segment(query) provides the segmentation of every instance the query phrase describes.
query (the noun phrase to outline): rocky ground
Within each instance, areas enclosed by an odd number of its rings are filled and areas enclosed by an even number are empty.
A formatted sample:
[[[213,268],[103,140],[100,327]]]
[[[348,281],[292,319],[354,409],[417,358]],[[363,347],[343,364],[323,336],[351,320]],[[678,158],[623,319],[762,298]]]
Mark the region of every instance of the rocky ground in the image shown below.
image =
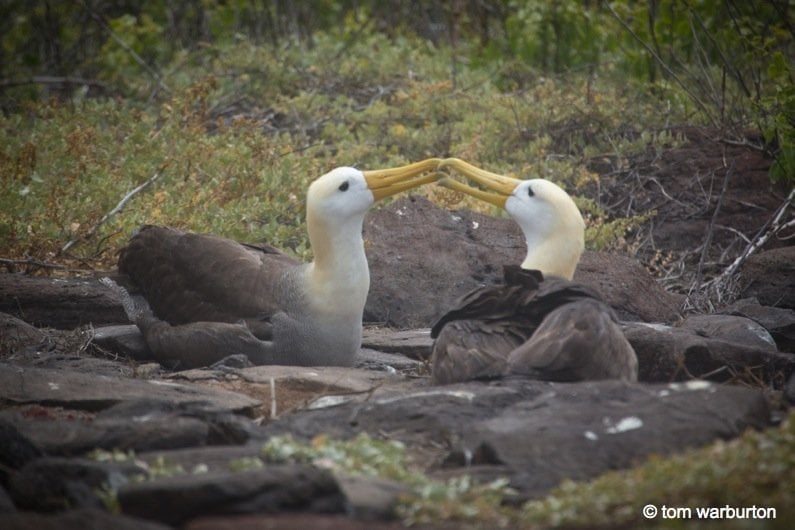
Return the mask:
[[[477,286],[499,280],[502,263],[518,263],[524,253],[523,240],[513,222],[464,211],[446,211],[419,197],[404,198],[368,215],[365,231],[372,276],[364,346],[356,368],[224,367],[169,372],[150,359],[135,328],[127,325],[117,298],[93,278],[55,279],[17,274],[0,274],[0,526],[4,528],[284,528],[395,528],[394,506],[406,486],[380,478],[353,476],[320,464],[290,463],[235,467],[234,462],[254,462],[263,457],[262,444],[286,433],[301,441],[322,435],[347,440],[365,432],[374,438],[401,441],[408,449],[413,467],[439,479],[469,474],[482,482],[506,476],[518,502],[541,497],[565,479],[588,479],[609,470],[631,467],[652,454],[671,454],[777,424],[795,401],[795,248],[779,234],[748,258],[729,282],[708,284],[765,231],[789,192],[767,181],[768,159],[748,147],[721,143],[702,130],[686,130],[688,141],[674,149],[646,153],[619,167],[608,157],[592,162],[604,182],[593,198],[624,214],[655,208],[659,214],[635,232],[626,252],[586,252],[575,279],[598,288],[624,319],[624,330],[639,356],[641,382],[633,384],[612,381],[560,384],[514,378],[434,387],[427,378],[428,325],[461,295]],[[134,451],[134,458],[111,460],[87,457],[94,449]],[[109,498],[117,512],[107,512]]]

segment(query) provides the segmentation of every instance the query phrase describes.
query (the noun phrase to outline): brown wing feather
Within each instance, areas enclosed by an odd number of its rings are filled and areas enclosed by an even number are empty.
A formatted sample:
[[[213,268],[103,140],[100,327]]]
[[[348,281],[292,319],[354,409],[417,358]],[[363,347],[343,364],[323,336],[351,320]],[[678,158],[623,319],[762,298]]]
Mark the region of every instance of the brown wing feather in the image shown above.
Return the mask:
[[[158,317],[172,324],[181,324],[199,321],[230,322],[247,321],[256,337],[266,338],[271,334],[267,319],[280,309],[274,301],[274,276],[299,263],[270,247],[245,246],[231,240],[212,236],[187,233],[175,229],[150,225],[143,227],[120,253],[119,271],[128,276],[141,291]]]
[[[583,285],[552,277],[544,279],[538,271],[526,271],[514,266],[505,266],[505,285],[479,288],[461,298],[457,307],[440,318],[433,326],[431,335],[435,338],[432,354],[432,377],[438,382],[450,382],[500,374],[506,370],[556,380],[591,379],[609,377],[636,378],[637,364],[634,352],[615,323],[616,317],[611,308],[600,301],[598,293]]]
[[[588,298],[563,305],[550,312],[529,340],[510,353],[507,362],[509,373],[527,375],[546,380],[561,381],[612,379],[637,380],[637,357],[618,326],[612,310],[600,301]]]
[[[513,267],[505,266],[505,285],[479,287],[464,295],[454,303],[454,307],[434,323],[431,330],[431,337],[435,339],[447,323],[459,320],[468,320],[473,319],[495,321],[503,319],[510,319],[515,316],[518,308],[525,306],[533,299],[542,277],[538,271],[516,271]]]
[[[508,322],[485,322],[478,320],[456,320],[444,326],[434,344],[432,359],[432,376],[435,383],[446,384],[468,380],[498,377],[505,373],[508,354],[526,340],[526,336],[516,334]]]

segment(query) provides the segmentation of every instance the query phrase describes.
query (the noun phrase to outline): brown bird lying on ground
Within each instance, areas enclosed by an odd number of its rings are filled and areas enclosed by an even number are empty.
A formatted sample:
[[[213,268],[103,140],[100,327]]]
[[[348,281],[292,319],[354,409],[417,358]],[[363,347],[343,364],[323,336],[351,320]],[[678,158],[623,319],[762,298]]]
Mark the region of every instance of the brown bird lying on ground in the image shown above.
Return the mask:
[[[432,376],[437,383],[447,383],[512,374],[520,374],[543,380],[568,381],[618,378],[631,381],[637,380],[637,356],[618,326],[616,314],[592,289],[571,281],[584,247],[584,220],[569,194],[553,183],[543,179],[519,180],[486,172],[458,159],[446,159],[439,166],[452,168],[497,193],[486,192],[450,179],[442,179],[440,184],[504,208],[519,225],[526,239],[527,255],[521,266],[505,266],[505,285],[477,289],[462,297],[457,307],[439,319],[433,326]]]
[[[301,263],[271,247],[255,247],[218,237],[194,234],[160,226],[143,226],[120,253],[119,269],[142,294],[149,307],[138,307],[128,295],[125,299],[125,307],[158,360],[185,367],[209,365],[233,354],[244,354],[255,364],[327,365],[352,365],[361,343],[363,311],[369,287],[369,272],[361,233],[365,214],[374,201],[438,179],[437,174],[421,175],[436,168],[439,159],[429,159],[402,167],[371,171],[362,171],[348,167],[337,168],[313,181],[307,193],[307,230],[315,259],[310,263]]]

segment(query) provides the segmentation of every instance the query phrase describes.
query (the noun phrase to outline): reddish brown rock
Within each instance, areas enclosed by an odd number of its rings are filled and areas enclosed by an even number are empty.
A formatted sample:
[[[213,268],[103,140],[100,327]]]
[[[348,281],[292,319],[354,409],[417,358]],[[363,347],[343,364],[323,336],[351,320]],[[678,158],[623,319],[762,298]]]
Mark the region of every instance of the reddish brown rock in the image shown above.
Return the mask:
[[[521,263],[526,253],[525,241],[518,226],[510,219],[491,217],[468,211],[447,211],[422,198],[410,196],[370,213],[366,219],[364,232],[371,275],[371,286],[365,311],[365,320],[399,328],[427,327],[453,306],[459,297],[477,287],[501,282],[503,265]],[[628,256],[585,251],[574,279],[597,289],[625,320],[672,322],[679,318],[680,298],[665,291],[637,261]]]

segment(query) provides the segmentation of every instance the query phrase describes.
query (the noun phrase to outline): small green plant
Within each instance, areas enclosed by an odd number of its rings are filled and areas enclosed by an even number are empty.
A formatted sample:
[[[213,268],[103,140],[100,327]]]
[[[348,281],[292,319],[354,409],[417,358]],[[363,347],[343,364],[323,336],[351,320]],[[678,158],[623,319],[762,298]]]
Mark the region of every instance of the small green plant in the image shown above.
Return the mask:
[[[603,528],[644,526],[667,527],[662,517],[652,520],[644,519],[642,510],[647,504],[689,508],[730,506],[739,508],[752,506],[775,508],[776,518],[756,521],[762,527],[787,528],[795,516],[795,422],[790,417],[780,427],[762,432],[750,431],[730,442],[719,441],[709,446],[671,457],[653,456],[645,463],[630,470],[609,472],[589,482],[564,482],[543,499],[526,503],[521,518],[531,524],[555,525],[570,528]],[[746,519],[724,519],[718,522],[722,528],[748,528],[753,522]],[[689,528],[705,523],[694,520],[668,521]]]
[[[229,469],[234,472],[249,471],[263,468],[266,464],[258,457],[255,456],[251,457],[243,457],[231,460],[228,464]]]
[[[508,520],[508,514],[501,504],[503,499],[512,493],[505,480],[496,480],[487,484],[478,484],[467,476],[452,478],[444,481],[431,479],[424,473],[413,468],[406,452],[406,447],[400,442],[374,439],[364,432],[347,441],[331,439],[324,435],[317,436],[308,443],[298,442],[290,435],[273,437],[262,447],[263,456],[270,461],[285,462],[304,462],[350,474],[361,475],[393,480],[407,486],[410,492],[400,497],[397,512],[406,524],[428,524],[442,521],[477,522],[501,520]]]
[[[648,504],[692,509],[731,506],[737,508],[757,506],[776,509],[776,518],[757,521],[763,528],[786,529],[795,515],[795,423],[788,417],[780,426],[763,431],[749,431],[731,442],[720,441],[673,456],[652,455],[647,461],[631,469],[607,472],[591,481],[577,482],[565,481],[543,498],[530,501],[519,507],[511,504],[515,493],[504,478],[480,485],[467,475],[436,481],[414,466],[404,444],[396,441],[377,439],[363,433],[349,440],[336,440],[322,434],[307,442],[298,441],[290,435],[272,437],[262,446],[261,455],[231,460],[227,465],[231,471],[242,472],[267,466],[269,462],[300,462],[344,473],[393,480],[405,486],[408,492],[400,497],[395,511],[407,525],[454,523],[463,528],[506,528],[529,529],[553,527],[578,528],[607,528],[624,527],[671,528],[701,528],[711,521],[692,519],[675,521],[658,518],[645,519],[642,510]],[[143,481],[184,473],[183,468],[159,459],[146,468]],[[133,452],[97,450],[90,456],[101,461],[136,461]],[[118,509],[118,501],[112,488],[104,487],[98,493],[110,510]],[[749,519],[720,519],[720,528],[748,528]]]
[[[125,451],[118,449],[109,450],[99,449],[94,449],[87,454],[88,458],[97,462],[127,462],[132,463],[136,462],[135,452],[131,450]]]
[[[117,514],[121,513],[121,506],[118,497],[118,492],[107,484],[103,484],[102,488],[96,488],[94,491],[97,496],[107,511],[111,513]]]

